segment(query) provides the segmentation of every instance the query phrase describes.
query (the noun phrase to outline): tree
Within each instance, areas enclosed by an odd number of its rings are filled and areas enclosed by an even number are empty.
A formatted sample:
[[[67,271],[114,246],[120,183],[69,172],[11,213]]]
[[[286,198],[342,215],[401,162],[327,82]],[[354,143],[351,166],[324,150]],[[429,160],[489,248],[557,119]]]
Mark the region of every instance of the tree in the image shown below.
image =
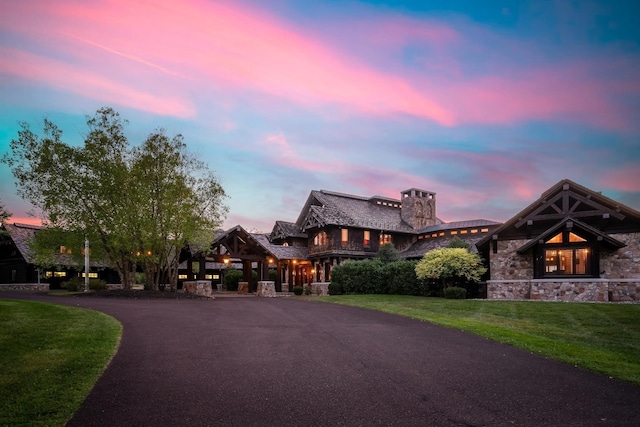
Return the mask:
[[[415,271],[419,279],[423,280],[428,279],[434,279],[441,280],[445,288],[454,285],[456,281],[461,280],[472,282],[479,281],[486,270],[479,255],[471,252],[463,248],[443,248],[427,252],[415,267]]]
[[[471,251],[471,245],[466,241],[457,236],[454,236],[449,242],[446,247],[449,248],[462,248]]]
[[[11,141],[11,151],[3,156],[2,161],[10,166],[18,184],[18,193],[42,211],[46,218],[45,225],[49,230],[58,230],[65,235],[86,237],[91,241],[92,253],[103,253],[120,276],[121,282],[127,290],[134,284],[136,266],[140,263],[158,279],[161,272],[173,267],[171,283],[177,283],[177,247],[198,239],[199,228],[212,229],[219,224],[226,211],[223,201],[225,192],[203,163],[198,164],[188,153],[180,135],[171,142],[161,130],[151,134],[140,148],[131,148],[123,130],[127,122],[113,109],[106,107],[98,110],[94,117],[87,117],[88,132],[81,147],[74,147],[62,141],[62,131],[52,122],[45,119],[41,136],[32,132],[28,124],[23,122],[17,138]],[[156,180],[147,183],[146,178]]]
[[[1,202],[0,205],[0,226],[3,224],[10,218],[12,214],[9,212],[5,210],[4,206]],[[0,229],[0,235],[4,233],[4,231]]]
[[[385,264],[401,260],[398,252],[392,243],[385,243],[379,247],[378,254],[377,252],[376,258]]]

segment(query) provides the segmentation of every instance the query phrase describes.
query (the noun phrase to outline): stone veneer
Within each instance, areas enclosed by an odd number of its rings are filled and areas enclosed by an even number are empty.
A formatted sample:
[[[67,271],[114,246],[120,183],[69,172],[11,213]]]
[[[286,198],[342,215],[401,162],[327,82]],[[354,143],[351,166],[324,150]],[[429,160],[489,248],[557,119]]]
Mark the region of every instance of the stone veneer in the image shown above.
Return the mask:
[[[487,282],[487,298],[497,300],[534,300],[557,301],[586,302],[633,302],[640,301],[640,279],[536,279],[534,280],[491,280]]]
[[[191,294],[208,297],[212,297],[212,288],[210,280],[199,280],[195,281],[187,281],[183,282],[183,291],[188,294]]]
[[[49,291],[49,283],[43,283],[39,284],[35,283],[16,283],[14,284],[0,284],[0,290],[19,290],[42,291]]]
[[[528,240],[507,240],[497,242],[497,253],[490,252],[490,268],[492,280],[526,280],[533,279],[533,257],[529,254],[521,255],[516,252],[519,248],[528,242]]]
[[[275,297],[277,296],[275,288],[275,281],[257,281],[257,288],[256,295],[259,297]]]
[[[533,258],[531,254],[518,254],[517,249],[527,243],[527,240],[498,241],[498,253],[490,253],[491,280],[487,281],[487,299],[530,299],[534,300],[611,302],[640,301],[640,233],[620,233],[611,236],[627,245],[623,248],[613,251],[602,250],[600,254],[600,264],[601,278],[569,278],[533,279]]]

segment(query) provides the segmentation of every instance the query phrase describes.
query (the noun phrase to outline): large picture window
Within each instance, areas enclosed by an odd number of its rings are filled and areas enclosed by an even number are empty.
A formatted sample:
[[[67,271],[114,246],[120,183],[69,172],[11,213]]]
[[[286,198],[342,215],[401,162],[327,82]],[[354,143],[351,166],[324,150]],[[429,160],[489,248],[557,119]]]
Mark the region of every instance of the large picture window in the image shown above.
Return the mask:
[[[587,240],[572,232],[568,231],[563,231],[546,240],[544,247],[544,276],[563,276],[567,275],[576,276],[584,275],[587,276],[592,274],[591,267],[591,248],[587,245]]]

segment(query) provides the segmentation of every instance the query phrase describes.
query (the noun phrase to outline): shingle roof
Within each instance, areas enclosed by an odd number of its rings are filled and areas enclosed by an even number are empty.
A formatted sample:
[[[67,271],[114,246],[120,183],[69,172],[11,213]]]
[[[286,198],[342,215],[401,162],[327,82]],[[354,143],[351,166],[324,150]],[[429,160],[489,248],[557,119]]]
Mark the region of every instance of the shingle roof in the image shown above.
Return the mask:
[[[306,259],[308,252],[308,248],[301,246],[285,246],[272,244],[269,240],[267,234],[253,234],[252,232],[251,236],[266,250],[279,260],[294,259]]]
[[[476,219],[474,220],[470,220],[453,222],[437,224],[432,226],[426,227],[423,229],[419,230],[419,234],[426,233],[455,229],[471,228],[478,227],[484,227],[491,226],[500,225],[501,223],[489,220],[481,219]]]
[[[307,234],[302,231],[299,226],[295,223],[283,221],[276,221],[273,229],[271,235],[273,238],[277,238],[286,239],[287,237],[302,238],[308,238]]]
[[[34,264],[35,260],[34,260],[30,249],[30,245],[37,231],[44,229],[44,227],[27,224],[16,223],[12,224],[5,223],[4,227],[20,253],[28,264]],[[64,266],[72,266],[76,264],[69,254],[55,254],[54,259],[55,263]],[[90,259],[90,266],[92,267],[105,268],[110,266],[107,262],[100,260]]]
[[[414,259],[421,258],[429,251],[446,247],[453,238],[457,237],[468,243],[472,252],[477,253],[476,243],[480,241],[483,236],[471,235],[462,235],[460,236],[450,236],[424,239],[420,239],[407,249],[399,254],[402,258],[409,259]]]
[[[366,228],[413,233],[416,232],[408,224],[402,221],[400,208],[376,203],[373,200],[381,197],[369,198],[322,190],[313,190],[310,195],[306,205],[296,223],[299,227],[304,228],[305,222],[311,216],[315,216],[316,220],[325,225],[333,225]],[[384,198],[390,202],[400,204],[400,200]]]
[[[42,229],[42,227],[32,225],[16,223],[13,224],[5,223],[4,227],[18,250],[27,263],[32,264],[33,262],[29,246],[34,237],[37,230]]]

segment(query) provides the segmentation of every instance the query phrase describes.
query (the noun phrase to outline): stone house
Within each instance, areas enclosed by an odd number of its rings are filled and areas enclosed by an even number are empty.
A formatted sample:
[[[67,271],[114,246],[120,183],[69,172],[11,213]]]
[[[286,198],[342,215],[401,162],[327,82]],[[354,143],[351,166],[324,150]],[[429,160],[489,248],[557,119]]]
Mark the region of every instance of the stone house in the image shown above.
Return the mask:
[[[569,180],[565,179],[557,183],[542,194],[540,198],[480,240],[477,245],[479,250],[489,260],[489,279],[487,283],[487,298],[492,299],[527,299],[573,301],[631,301],[640,299],[640,212]]]
[[[241,226],[234,227],[216,238],[203,261],[219,262],[226,257],[243,263],[246,275],[251,274],[250,262],[258,263],[259,280],[265,280],[268,267],[277,269],[276,289],[280,291],[282,284],[297,285],[330,282],[331,268],[348,260],[366,259],[375,257],[381,245],[391,242],[404,259],[420,259],[427,251],[446,246],[454,236],[465,240],[472,246],[500,223],[482,219],[447,223],[436,217],[436,193],[414,188],[400,192],[400,199],[377,196],[365,197],[324,190],[311,191],[295,222],[276,221],[270,234],[247,233]]]

